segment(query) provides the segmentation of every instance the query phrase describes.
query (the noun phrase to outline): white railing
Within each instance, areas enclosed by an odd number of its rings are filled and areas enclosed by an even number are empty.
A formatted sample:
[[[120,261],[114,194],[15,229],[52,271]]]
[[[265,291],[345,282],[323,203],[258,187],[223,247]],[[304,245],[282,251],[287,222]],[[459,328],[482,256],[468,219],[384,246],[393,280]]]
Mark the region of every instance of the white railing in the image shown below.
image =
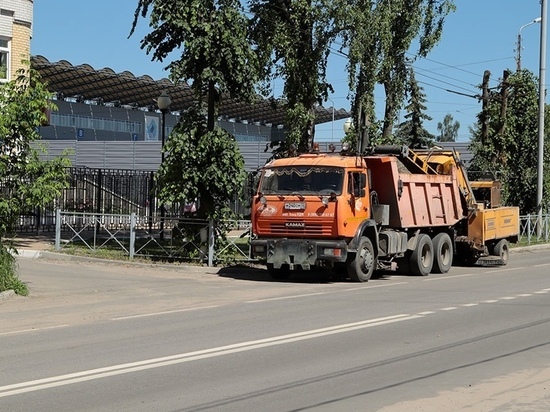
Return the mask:
[[[550,215],[546,214],[542,216],[539,225],[539,216],[534,214],[532,215],[528,215],[520,216],[520,233],[519,240],[527,242],[528,244],[537,243],[548,242],[550,237]]]
[[[79,244],[92,251],[104,250],[108,249],[121,251],[131,259],[135,257],[144,256],[165,260],[183,259],[204,262],[211,266],[225,255],[232,255],[232,260],[245,261],[251,260],[250,244],[249,240],[251,227],[250,221],[238,220],[217,222],[194,218],[184,218],[149,216],[139,216],[134,213],[127,215],[103,214],[80,212],[65,212],[58,209],[56,213],[56,222],[55,251],[67,249],[72,245]]]

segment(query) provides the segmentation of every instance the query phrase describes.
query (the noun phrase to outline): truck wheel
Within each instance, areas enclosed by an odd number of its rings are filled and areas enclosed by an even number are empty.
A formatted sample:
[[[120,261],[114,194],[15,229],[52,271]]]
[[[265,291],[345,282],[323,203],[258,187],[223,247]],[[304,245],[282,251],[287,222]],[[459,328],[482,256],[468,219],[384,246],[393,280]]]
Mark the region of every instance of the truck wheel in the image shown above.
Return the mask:
[[[509,247],[508,243],[506,239],[502,239],[494,246],[493,251],[493,255],[500,257],[500,258],[505,266],[508,263],[509,253]]]
[[[272,279],[279,280],[283,280],[288,278],[290,274],[290,269],[289,271],[288,266],[283,265],[281,268],[277,269],[273,268],[273,264],[267,264],[267,270]]]
[[[361,282],[366,282],[371,278],[374,268],[376,259],[375,258],[373,246],[371,240],[367,237],[361,237],[359,243],[357,252],[353,254],[353,258],[347,263],[347,269],[348,275],[352,281]]]
[[[427,276],[431,271],[433,266],[434,256],[432,240],[428,235],[424,234],[420,234],[418,237],[417,244],[410,257],[410,268],[411,272],[415,275]]]
[[[436,273],[447,273],[450,269],[452,265],[453,257],[453,247],[452,242],[450,236],[446,233],[442,232],[435,236],[432,241],[433,245],[434,253],[434,259],[432,272]]]

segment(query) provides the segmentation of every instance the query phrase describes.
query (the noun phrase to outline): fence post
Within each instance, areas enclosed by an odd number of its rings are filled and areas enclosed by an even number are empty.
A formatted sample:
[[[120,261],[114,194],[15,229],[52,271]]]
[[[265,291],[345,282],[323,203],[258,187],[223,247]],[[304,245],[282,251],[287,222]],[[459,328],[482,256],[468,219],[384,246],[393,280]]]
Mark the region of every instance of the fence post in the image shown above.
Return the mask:
[[[209,228],[208,233],[209,231],[208,248],[208,265],[209,267],[213,266],[214,251],[215,241],[214,225],[214,221],[212,218],[209,222]]]
[[[531,244],[531,216],[529,213],[527,216],[527,236],[528,244]]]
[[[548,243],[548,219],[549,215],[546,215],[544,218],[544,228],[545,226],[544,235],[544,241]]]
[[[102,203],[103,178],[102,169],[98,169],[97,179],[96,198],[97,203],[96,208],[96,212],[98,216],[101,216],[102,211],[102,207],[101,203]],[[95,226],[95,231],[94,235],[101,230],[100,229],[100,218],[96,221]],[[95,240],[95,235],[94,238]]]
[[[149,234],[152,238],[153,213],[153,210],[156,210],[156,205],[154,205],[154,173],[155,172],[151,171],[149,181],[148,188],[149,194],[148,192],[149,214]]]
[[[135,234],[136,220],[136,216],[135,212],[132,212],[130,216],[130,238],[129,253],[129,257],[131,261],[134,257],[135,249],[135,238],[136,232]]]
[[[55,241],[55,250],[58,251],[60,250],[60,246],[61,228],[61,212],[60,208],[56,208],[56,220]]]

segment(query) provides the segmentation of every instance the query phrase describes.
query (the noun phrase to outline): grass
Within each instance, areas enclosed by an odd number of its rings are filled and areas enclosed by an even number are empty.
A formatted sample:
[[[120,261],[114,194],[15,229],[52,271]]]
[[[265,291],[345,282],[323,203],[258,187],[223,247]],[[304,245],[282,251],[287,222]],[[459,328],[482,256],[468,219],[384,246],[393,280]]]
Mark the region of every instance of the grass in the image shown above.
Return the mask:
[[[135,241],[135,250],[134,261],[151,262],[167,262],[171,263],[180,262],[201,263],[200,253],[195,245],[181,241],[168,239],[161,241],[158,239],[151,241],[151,239],[142,238]],[[129,260],[129,250],[130,248],[129,239],[118,239],[118,242],[112,239],[96,241],[96,245],[93,245],[93,239],[86,239],[86,243],[80,240],[74,240],[62,247],[59,252],[71,255],[125,261]],[[247,256],[249,247],[247,239],[237,239],[235,243],[224,249],[219,258],[219,263],[227,263],[242,260]],[[206,260],[207,258],[207,249],[204,254]]]

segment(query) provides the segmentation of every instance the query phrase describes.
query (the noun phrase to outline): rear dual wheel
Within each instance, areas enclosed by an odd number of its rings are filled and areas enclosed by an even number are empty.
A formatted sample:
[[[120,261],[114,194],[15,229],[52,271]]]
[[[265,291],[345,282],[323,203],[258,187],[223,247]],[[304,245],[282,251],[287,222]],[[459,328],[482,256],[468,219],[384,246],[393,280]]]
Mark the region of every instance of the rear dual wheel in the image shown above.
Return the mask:
[[[432,272],[437,273],[447,273],[450,269],[452,265],[453,259],[453,245],[450,236],[446,233],[443,232],[438,234],[434,237],[432,241],[433,245],[434,255],[433,267]]]
[[[419,234],[415,248],[410,255],[409,260],[410,270],[414,275],[427,276],[432,270],[434,262],[434,247],[431,238],[426,234]]]

